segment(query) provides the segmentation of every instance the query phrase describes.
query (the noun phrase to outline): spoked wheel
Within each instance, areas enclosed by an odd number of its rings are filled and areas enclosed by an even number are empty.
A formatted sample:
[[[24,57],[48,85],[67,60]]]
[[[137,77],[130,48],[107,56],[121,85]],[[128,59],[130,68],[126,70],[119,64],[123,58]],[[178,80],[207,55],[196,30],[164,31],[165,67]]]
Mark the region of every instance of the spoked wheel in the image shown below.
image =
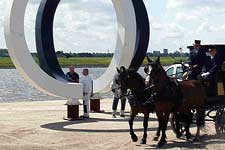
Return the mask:
[[[217,135],[220,135],[225,134],[225,113],[224,108],[219,108],[221,109],[218,109],[216,114],[215,121],[215,127]]]
[[[172,113],[170,117],[170,122],[172,130],[176,135],[178,134],[177,131],[178,131],[183,134],[185,132],[185,128],[184,123],[180,122],[179,121],[180,127],[179,131],[178,128],[176,124],[176,119],[174,113]]]

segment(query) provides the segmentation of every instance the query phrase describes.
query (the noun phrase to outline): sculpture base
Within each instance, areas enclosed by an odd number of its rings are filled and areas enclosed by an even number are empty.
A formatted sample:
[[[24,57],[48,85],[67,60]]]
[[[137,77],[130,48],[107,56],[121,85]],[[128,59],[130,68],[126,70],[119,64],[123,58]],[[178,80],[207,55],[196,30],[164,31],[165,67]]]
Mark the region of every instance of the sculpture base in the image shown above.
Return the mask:
[[[95,112],[99,113],[104,112],[100,110],[100,99],[91,99],[90,104],[90,110],[91,112]]]
[[[67,105],[67,120],[80,120],[79,113],[79,105]]]

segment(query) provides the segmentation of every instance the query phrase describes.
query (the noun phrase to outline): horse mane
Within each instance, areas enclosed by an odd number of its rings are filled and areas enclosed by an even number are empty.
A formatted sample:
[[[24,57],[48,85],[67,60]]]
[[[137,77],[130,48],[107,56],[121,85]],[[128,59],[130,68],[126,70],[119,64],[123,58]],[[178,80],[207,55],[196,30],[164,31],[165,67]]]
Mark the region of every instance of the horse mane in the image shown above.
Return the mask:
[[[170,79],[170,78],[167,74],[165,70],[160,63],[161,72],[162,71],[168,79],[169,81]]]

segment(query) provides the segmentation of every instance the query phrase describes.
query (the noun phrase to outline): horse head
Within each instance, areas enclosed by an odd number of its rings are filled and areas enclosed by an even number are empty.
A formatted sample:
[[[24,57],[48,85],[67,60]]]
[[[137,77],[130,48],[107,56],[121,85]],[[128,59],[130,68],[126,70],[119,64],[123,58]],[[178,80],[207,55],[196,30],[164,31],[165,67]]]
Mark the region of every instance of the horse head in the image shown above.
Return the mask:
[[[156,84],[157,81],[157,83],[161,81],[164,81],[168,79],[168,77],[165,71],[160,62],[160,57],[159,57],[154,61],[149,58],[147,58],[148,62],[147,66],[145,67],[149,68],[147,70],[147,78],[149,78],[149,80],[151,83],[152,84],[156,85],[154,84]]]
[[[121,68],[117,68],[118,76],[117,84],[123,89],[125,89],[127,91],[129,89],[132,91],[130,92],[140,90],[140,88],[145,88],[145,84],[143,79],[141,75],[135,70],[131,69],[126,69],[123,65]]]
[[[155,79],[153,78],[157,77],[157,75],[163,71],[164,71],[163,67],[161,65],[160,61],[160,57],[158,57],[156,61],[151,60],[148,56],[147,58],[148,62],[149,63],[145,66],[144,71],[150,79]]]
[[[128,81],[127,75],[128,77],[127,73],[127,69],[123,66],[119,68],[117,66],[116,70],[117,68],[117,73],[118,73],[117,77],[115,81],[118,86],[118,94],[122,97],[126,96],[127,90],[128,89],[127,84],[127,79]]]

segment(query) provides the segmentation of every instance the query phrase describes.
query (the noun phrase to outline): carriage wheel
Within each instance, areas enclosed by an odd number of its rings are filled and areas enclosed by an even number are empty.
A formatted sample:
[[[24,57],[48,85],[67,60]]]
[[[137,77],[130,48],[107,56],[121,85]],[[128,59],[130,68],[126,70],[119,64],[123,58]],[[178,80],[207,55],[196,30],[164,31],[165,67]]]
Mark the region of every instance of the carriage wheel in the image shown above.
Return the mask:
[[[173,132],[177,135],[177,129],[175,117],[173,113],[172,113],[170,117],[170,121],[171,127]],[[185,131],[184,124],[180,122],[180,130],[179,128],[180,132],[181,133],[183,134]]]
[[[216,114],[215,121],[215,127],[217,135],[225,134],[225,113],[224,108],[219,108],[221,109],[218,109]]]

